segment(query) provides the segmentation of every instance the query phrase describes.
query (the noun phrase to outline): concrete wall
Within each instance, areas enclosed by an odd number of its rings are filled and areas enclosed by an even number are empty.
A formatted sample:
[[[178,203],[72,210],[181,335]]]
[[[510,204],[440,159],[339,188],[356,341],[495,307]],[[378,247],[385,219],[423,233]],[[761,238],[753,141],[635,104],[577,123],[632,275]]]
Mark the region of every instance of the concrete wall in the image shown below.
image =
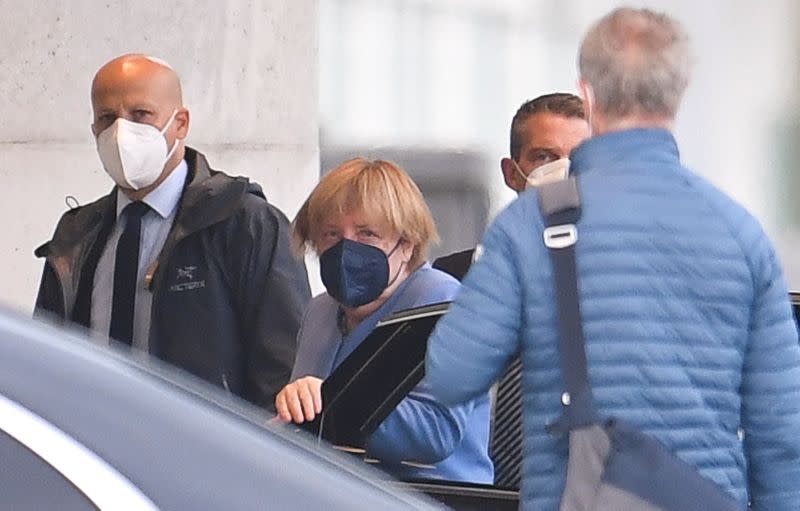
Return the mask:
[[[0,241],[0,303],[28,313],[32,309],[42,263],[34,258],[33,249],[50,238],[56,221],[66,208],[65,197],[71,195],[83,204],[109,191],[112,183],[102,170],[90,131],[91,113],[88,88],[95,72],[105,62],[122,53],[141,52],[158,56],[170,62],[182,77],[185,103],[193,115],[188,144],[207,154],[213,167],[235,174],[247,175],[264,185],[267,196],[291,218],[318,178],[318,0],[236,0],[160,2],[148,0],[50,0],[43,2],[0,0],[0,34],[0,96],[4,105],[0,117]]]

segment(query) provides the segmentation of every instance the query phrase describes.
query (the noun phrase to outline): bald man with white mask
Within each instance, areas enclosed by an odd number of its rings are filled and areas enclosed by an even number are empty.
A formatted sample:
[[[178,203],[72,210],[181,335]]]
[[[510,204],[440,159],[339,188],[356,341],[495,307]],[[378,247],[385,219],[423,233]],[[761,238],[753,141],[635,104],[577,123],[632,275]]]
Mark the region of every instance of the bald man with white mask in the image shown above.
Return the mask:
[[[205,156],[184,144],[189,131],[190,112],[183,104],[180,78],[165,61],[145,55],[129,54],[111,60],[97,71],[91,86],[93,121],[91,128],[102,165],[116,186],[106,197],[63,214],[52,240],[35,251],[46,262],[36,306],[37,315],[45,314],[90,328],[96,337],[113,340],[124,349],[140,350],[155,355],[250,401],[271,410],[275,395],[288,380],[294,358],[296,335],[309,294],[305,264],[291,255],[288,221],[283,213],[268,203],[260,187],[243,177],[232,177],[210,168]]]
[[[106,170],[124,194],[133,201],[141,200],[158,187],[183,161],[185,150],[183,142],[189,132],[189,110],[183,106],[181,86],[178,76],[166,62],[149,56],[127,55],[113,60],[99,70],[92,83],[92,100],[94,119],[91,129],[96,139],[100,158]]]

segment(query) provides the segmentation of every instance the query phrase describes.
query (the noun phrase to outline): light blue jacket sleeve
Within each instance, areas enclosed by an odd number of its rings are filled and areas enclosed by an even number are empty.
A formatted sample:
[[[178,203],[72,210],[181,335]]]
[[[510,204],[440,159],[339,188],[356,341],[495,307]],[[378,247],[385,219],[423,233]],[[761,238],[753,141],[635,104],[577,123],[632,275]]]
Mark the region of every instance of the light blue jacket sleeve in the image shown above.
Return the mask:
[[[503,228],[503,222],[515,225],[514,211],[506,209],[490,227],[483,240],[483,254],[471,267],[450,310],[439,322],[429,342],[426,363],[426,375],[431,393],[436,399],[446,404],[462,403],[484,393],[500,376],[518,350],[522,321],[522,291],[511,240]]]
[[[461,443],[465,431],[469,426],[470,417],[474,407],[473,401],[460,405],[448,407],[436,401],[427,390],[424,379],[398,406],[377,429],[370,438],[368,445],[368,453],[377,458],[394,463],[409,461],[428,464],[440,462],[450,456]]]
[[[762,247],[761,254],[754,262],[755,303],[751,314],[749,343],[746,349],[742,385],[742,424],[745,434],[745,451],[748,462],[749,491],[753,509],[782,511],[797,510],[800,505],[800,346],[791,308],[786,284],[774,252],[764,238],[753,240],[753,245]]]
[[[427,379],[423,379],[384,421],[371,436],[368,443],[368,452],[372,456],[394,464],[404,461],[432,464],[445,460],[459,448],[472,419],[488,421],[488,417],[474,417],[475,401],[453,406],[444,405],[433,398],[428,388]],[[425,265],[420,278],[413,281],[395,308],[402,309],[453,299],[459,290],[460,284],[454,279]],[[483,399],[489,399],[487,394]]]

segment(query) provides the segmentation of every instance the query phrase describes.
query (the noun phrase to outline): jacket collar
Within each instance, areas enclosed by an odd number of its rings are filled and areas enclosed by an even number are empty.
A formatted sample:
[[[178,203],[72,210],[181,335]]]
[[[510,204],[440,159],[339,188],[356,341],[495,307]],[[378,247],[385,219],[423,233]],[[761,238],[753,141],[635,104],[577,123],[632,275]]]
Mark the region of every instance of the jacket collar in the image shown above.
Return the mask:
[[[188,182],[180,202],[174,228],[175,236],[179,238],[200,230],[226,219],[239,209],[251,186],[248,179],[243,177],[231,177],[223,173],[211,169],[204,155],[187,146],[185,156],[189,169],[187,178]]]
[[[52,239],[36,249],[34,252],[37,257],[46,257],[53,254],[59,254],[71,251],[77,245],[83,241],[95,237],[100,229],[104,224],[113,222],[116,216],[116,194],[113,192],[87,205],[75,208],[67,212],[59,221]]]
[[[170,238],[176,241],[192,233],[224,220],[232,215],[240,206],[249,190],[263,197],[263,193],[246,178],[240,177],[231,177],[210,168],[204,155],[187,146],[184,158],[188,166],[187,182],[178,207],[179,208]],[[77,247],[90,242],[97,237],[101,227],[114,221],[116,217],[116,186],[110,193],[94,202],[67,212],[62,218],[57,227],[53,239],[36,249],[35,254],[38,258],[72,253]]]
[[[665,129],[657,128],[639,128],[612,132],[592,137],[585,141],[574,150],[570,156],[571,165],[570,172],[578,175],[596,168],[616,167],[627,162],[633,162],[664,163],[679,164],[680,156],[677,144],[671,132]]]

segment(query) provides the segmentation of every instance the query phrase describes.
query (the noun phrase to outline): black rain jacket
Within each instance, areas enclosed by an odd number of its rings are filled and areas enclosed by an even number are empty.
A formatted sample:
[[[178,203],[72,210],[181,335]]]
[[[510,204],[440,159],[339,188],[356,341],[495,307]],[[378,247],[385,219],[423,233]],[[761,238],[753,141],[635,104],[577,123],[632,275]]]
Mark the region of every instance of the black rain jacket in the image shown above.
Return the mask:
[[[187,181],[172,229],[156,262],[148,269],[145,281],[153,296],[149,345],[151,354],[186,370],[262,407],[273,410],[275,394],[288,382],[294,361],[297,334],[310,293],[304,262],[291,254],[289,224],[282,212],[268,203],[259,186],[242,177],[232,177],[209,168],[206,157],[187,146],[185,158],[189,169]],[[34,252],[46,260],[36,305],[36,315],[46,313],[88,327],[90,323],[91,297],[95,269],[116,217],[116,190],[93,203],[66,212],[59,221],[52,239]]]

